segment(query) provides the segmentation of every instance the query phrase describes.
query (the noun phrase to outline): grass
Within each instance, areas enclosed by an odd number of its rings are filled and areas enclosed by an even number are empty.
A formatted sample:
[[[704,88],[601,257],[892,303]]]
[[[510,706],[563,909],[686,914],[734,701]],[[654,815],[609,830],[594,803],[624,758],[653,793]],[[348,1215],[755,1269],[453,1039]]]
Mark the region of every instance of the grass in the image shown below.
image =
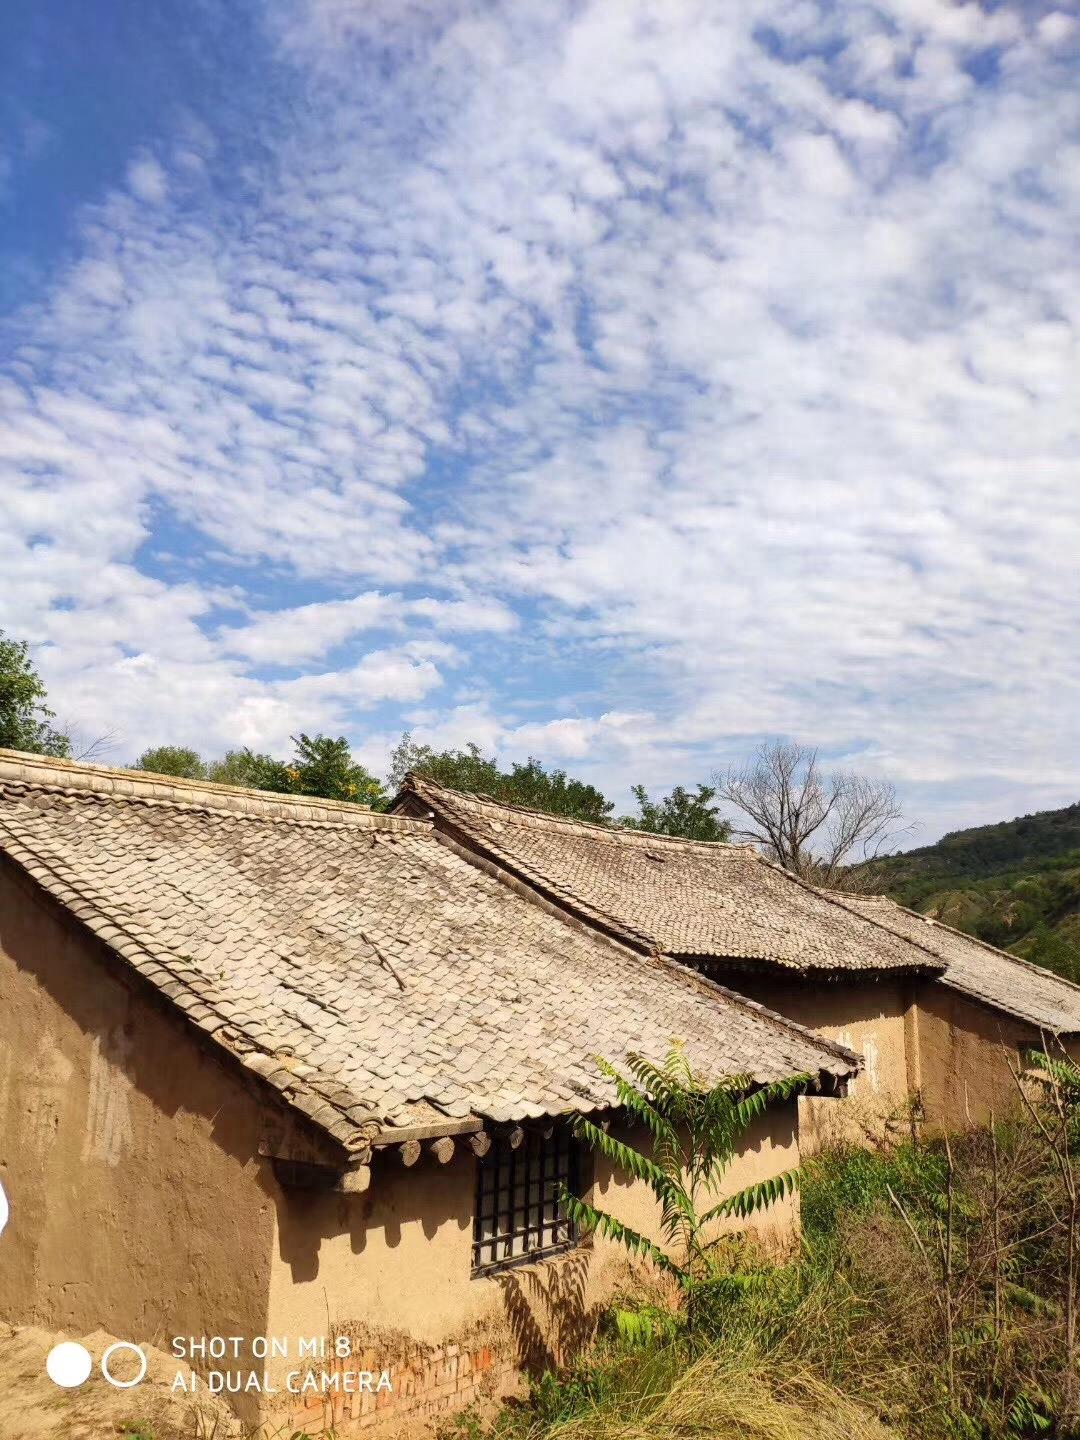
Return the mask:
[[[1080,1427],[1069,1417],[1063,1385],[1063,1242],[1056,1221],[1062,1198],[1053,1171],[1027,1126],[1016,1124],[955,1138],[952,1144],[903,1144],[887,1151],[833,1150],[803,1167],[803,1248],[791,1264],[772,1265],[745,1247],[732,1247],[729,1275],[715,1286],[692,1334],[672,1323],[670,1313],[645,1292],[628,1301],[641,1323],[608,1323],[590,1356],[564,1373],[541,1377],[525,1404],[509,1405],[489,1427],[466,1415],[442,1433],[452,1440],[754,1440],[1029,1440],[1080,1436]]]
[[[677,1350],[668,1350],[666,1363],[643,1365],[640,1357],[625,1356],[614,1367],[604,1391],[575,1412],[530,1432],[552,1440],[689,1440],[826,1440],[885,1440],[887,1433],[870,1413],[810,1372],[790,1366],[778,1367],[719,1351],[707,1353],[685,1365]]]

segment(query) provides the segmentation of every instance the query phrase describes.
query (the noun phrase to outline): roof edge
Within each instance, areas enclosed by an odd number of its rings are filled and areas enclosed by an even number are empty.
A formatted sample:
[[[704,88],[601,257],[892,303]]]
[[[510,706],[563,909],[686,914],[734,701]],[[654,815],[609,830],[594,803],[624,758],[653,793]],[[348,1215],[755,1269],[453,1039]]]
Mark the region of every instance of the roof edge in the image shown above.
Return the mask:
[[[1080,994],[1080,984],[1046,967],[1037,964],[949,924],[934,916],[930,916],[904,905],[885,895],[876,894],[857,897],[892,907],[918,919],[928,926],[939,928],[1010,962],[1020,968],[1028,970],[1052,980]],[[866,918],[881,928],[889,927],[867,913]],[[941,980],[948,982],[948,966],[946,961],[946,971]],[[987,1001],[999,1009],[1003,1008],[999,1002]],[[961,988],[953,984],[953,988]]]
[[[939,977],[947,966],[917,941],[897,936],[873,918],[849,907],[836,893],[811,884],[763,855],[753,844],[697,841],[587,822],[567,820],[468,792],[459,791],[408,771],[392,803],[393,810],[410,796],[428,806],[453,828],[457,842],[528,884],[561,908],[619,942],[650,953],[657,948],[651,937],[577,896],[571,897],[540,873],[519,863],[511,863],[506,855],[464,829],[465,820],[455,813],[455,802],[465,801],[466,812],[486,806],[542,821],[545,827],[556,833],[602,837],[650,848],[654,842],[691,851],[723,849],[737,851],[782,876],[784,880],[844,911],[845,915],[901,938],[925,959],[913,960],[910,966],[866,967],[861,973],[885,974],[912,973]],[[768,955],[738,957],[741,963],[756,963],[787,972],[819,973],[823,966],[800,967]],[[732,957],[717,956],[707,957],[716,963]]]
[[[641,964],[655,966],[714,998],[719,994],[735,1008],[751,1012],[775,1029],[795,1035],[821,1052],[834,1058],[843,1069],[837,1070],[821,1064],[818,1075],[827,1074],[847,1079],[862,1069],[862,1060],[854,1052],[758,1002],[735,991],[673,956],[653,948],[644,948],[621,938],[609,928],[602,929],[554,893],[540,887],[526,875],[508,867],[490,854],[460,840],[455,834],[435,828],[438,840],[470,863],[509,887],[528,902],[553,914],[568,926],[584,927],[596,939]]]
[[[373,811],[365,806],[315,797],[275,793],[204,781],[62,759],[0,748],[0,781],[71,792],[82,792],[140,802],[173,804],[252,817],[356,826],[360,828],[403,832],[430,831],[431,826],[424,821]]]
[[[646,847],[656,844],[666,847],[684,849],[716,849],[754,851],[753,844],[695,840],[636,829],[614,823],[608,824],[555,815],[536,809],[501,800],[480,792],[458,790],[410,770],[404,777],[392,804],[393,809],[408,791],[421,799],[437,801],[440,796],[453,797],[450,803],[464,802],[467,807],[481,809],[488,807],[508,813],[511,818],[518,817],[523,821],[538,820],[557,833],[615,838],[621,843],[637,844]]]
[[[491,873],[503,883],[510,884],[532,901],[551,907],[564,922],[582,925],[595,935],[639,955],[655,953],[655,946],[649,936],[617,921],[611,916],[566,893],[539,874],[524,866],[511,863],[507,856],[488,846],[464,828],[456,816],[442,809],[438,813],[442,824],[433,826],[437,839],[450,846],[468,862]]]

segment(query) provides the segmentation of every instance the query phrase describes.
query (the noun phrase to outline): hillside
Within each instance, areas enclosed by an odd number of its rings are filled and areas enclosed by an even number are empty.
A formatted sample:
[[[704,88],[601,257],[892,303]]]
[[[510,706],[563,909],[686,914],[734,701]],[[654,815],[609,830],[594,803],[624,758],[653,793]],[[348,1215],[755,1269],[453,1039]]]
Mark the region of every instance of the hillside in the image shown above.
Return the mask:
[[[1080,803],[1073,806],[947,834],[935,844],[906,852],[875,864],[874,888],[907,905],[1075,979],[1080,979]]]

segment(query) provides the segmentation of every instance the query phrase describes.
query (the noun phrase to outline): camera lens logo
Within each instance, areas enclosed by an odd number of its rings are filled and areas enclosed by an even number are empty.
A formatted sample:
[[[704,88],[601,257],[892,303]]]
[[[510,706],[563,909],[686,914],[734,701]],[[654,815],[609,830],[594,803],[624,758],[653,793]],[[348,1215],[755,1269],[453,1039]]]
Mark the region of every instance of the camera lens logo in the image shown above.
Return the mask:
[[[103,1354],[100,1365],[103,1376],[114,1387],[124,1389],[131,1388],[141,1383],[147,1373],[148,1363],[146,1355],[139,1346],[131,1342],[117,1341],[110,1345]],[[123,1352],[129,1352],[138,1359],[138,1371],[134,1378],[122,1380],[115,1377],[110,1371],[109,1363],[112,1358]]]
[[[46,1360],[46,1372],[55,1384],[66,1389],[80,1387],[88,1378],[93,1367],[93,1361],[89,1351],[78,1342],[63,1342],[53,1347]]]
[[[147,1357],[139,1346],[127,1341],[117,1341],[108,1346],[101,1358],[100,1367],[104,1379],[115,1388],[125,1389],[137,1386],[146,1376],[148,1365]],[[66,1389],[79,1387],[88,1379],[93,1368],[93,1360],[89,1351],[80,1343],[67,1341],[58,1344],[50,1351],[46,1361],[46,1372],[56,1385]],[[130,1353],[137,1360],[137,1372],[132,1378],[122,1379],[112,1373],[110,1362],[125,1352]]]

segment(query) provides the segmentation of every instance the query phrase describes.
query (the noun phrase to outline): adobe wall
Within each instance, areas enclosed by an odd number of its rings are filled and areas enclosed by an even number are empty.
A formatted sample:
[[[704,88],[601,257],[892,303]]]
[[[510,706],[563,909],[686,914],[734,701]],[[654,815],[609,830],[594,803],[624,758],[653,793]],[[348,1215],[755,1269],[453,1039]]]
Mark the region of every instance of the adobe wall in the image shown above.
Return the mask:
[[[590,1334],[600,1308],[627,1270],[626,1251],[603,1239],[553,1260],[474,1280],[470,1274],[476,1160],[464,1144],[445,1167],[429,1155],[407,1170],[392,1151],[376,1162],[371,1189],[357,1196],[282,1189],[257,1150],[267,1122],[266,1102],[223,1062],[196,1043],[184,1023],[126,977],[121,963],[7,863],[0,861],[0,1172],[13,1212],[0,1244],[0,1319],[83,1335],[102,1327],[117,1337],[167,1348],[173,1335],[276,1336],[290,1340],[346,1331],[356,1344],[353,1368],[392,1371],[393,1393],[348,1397],[343,1435],[386,1421],[424,1419],[465,1408],[480,1395],[512,1387],[519,1363],[545,1365],[573,1353]],[[798,1164],[797,1109],[792,1102],[759,1121],[729,1179],[733,1189]],[[596,1163],[596,1201],[623,1220],[659,1238],[655,1204],[645,1187]],[[289,1408],[298,1428],[317,1435],[336,1418],[324,1402],[251,1394],[228,1397],[242,1416],[251,1421]],[[788,1197],[758,1224],[771,1241],[782,1242],[795,1232],[798,1202]],[[277,1372],[286,1367],[243,1358],[217,1368]]]
[[[0,1174],[11,1205],[11,1220],[0,1241],[0,1318],[82,1336],[102,1326],[119,1338],[161,1345],[177,1334],[260,1334],[266,1331],[274,1225],[273,1203],[257,1181],[258,1105],[215,1058],[197,1048],[180,1022],[123,984],[105,947],[75,926],[6,862],[0,864]]]
[[[798,1101],[793,1100],[773,1107],[750,1127],[740,1152],[725,1175],[723,1187],[703,1204],[703,1209],[755,1183],[798,1167],[800,1159],[800,1129]],[[660,1207],[648,1187],[630,1177],[616,1173],[603,1157],[597,1157],[594,1175],[594,1204],[659,1244],[662,1240]],[[798,1234],[799,1206],[797,1193],[787,1197],[754,1216],[747,1224],[757,1239],[770,1248],[786,1249]],[[648,1154],[650,1144],[645,1132],[620,1136]],[[744,1228],[744,1221],[727,1221],[718,1229],[728,1232]],[[610,1258],[611,1242],[598,1242],[598,1249]]]
[[[827,1142],[879,1139],[885,1129],[902,1130],[909,1097],[919,1097],[923,1124],[935,1130],[984,1123],[992,1110],[1000,1117],[1019,1102],[1010,1067],[1019,1063],[1021,1047],[1041,1046],[1038,1028],[970,999],[930,978],[890,980],[851,976],[836,980],[772,977],[747,972],[728,979],[732,987],[805,1026],[856,1051],[864,1060],[864,1071],[851,1083],[848,1097],[840,1102],[809,1098],[800,1101],[803,1154]],[[1080,1041],[1068,1047],[1080,1054]]]
[[[888,1125],[900,1123],[914,1082],[913,982],[905,978],[890,979],[867,975],[801,977],[748,971],[716,976],[732,988],[825,1037],[854,1050],[863,1060],[863,1071],[850,1082],[848,1096],[842,1100],[808,1097],[801,1102],[803,1152],[837,1141],[871,1141],[879,1139]]]
[[[1021,1047],[1042,1045],[1037,1028],[977,1003],[939,983],[927,982],[920,989],[918,1000],[918,1024],[922,1101],[926,1124],[934,1128],[957,1128],[985,1122],[992,1111],[999,1117],[1016,1108],[1019,1096],[1011,1070],[1021,1062]]]
[[[471,1278],[471,1250],[477,1162],[468,1147],[460,1143],[451,1162],[441,1166],[429,1153],[407,1170],[392,1152],[376,1160],[370,1189],[360,1196],[278,1191],[278,1233],[271,1287],[270,1326],[275,1335],[306,1335],[330,1328],[349,1337],[363,1369],[391,1368],[394,1397],[354,1394],[335,1405],[313,1394],[306,1408],[291,1401],[291,1421],[314,1435],[333,1425],[342,1437],[360,1432],[386,1414],[420,1420],[466,1408],[481,1394],[504,1391],[514,1385],[518,1364],[543,1369],[570,1357],[588,1341],[604,1304],[628,1272],[627,1251],[602,1237],[565,1255],[483,1277]],[[798,1112],[794,1101],[779,1107],[756,1123],[728,1178],[731,1191],[798,1165]],[[648,1188],[597,1158],[589,1194],[596,1205],[660,1241],[659,1210]],[[755,1227],[769,1243],[789,1244],[798,1226],[798,1198],[789,1196],[758,1218]]]

